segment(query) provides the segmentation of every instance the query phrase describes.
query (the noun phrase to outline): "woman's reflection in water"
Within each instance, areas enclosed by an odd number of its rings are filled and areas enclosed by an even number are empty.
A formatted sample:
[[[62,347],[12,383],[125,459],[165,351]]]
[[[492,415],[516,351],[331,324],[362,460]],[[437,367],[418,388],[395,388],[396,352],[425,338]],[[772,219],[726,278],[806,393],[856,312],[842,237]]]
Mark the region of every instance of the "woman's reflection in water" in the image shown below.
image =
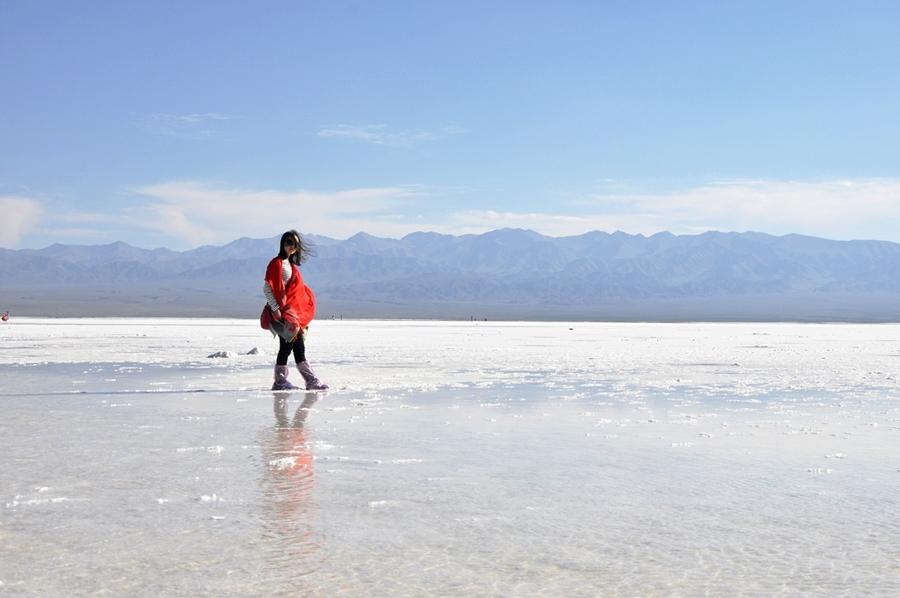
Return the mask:
[[[307,573],[316,569],[317,561],[315,557],[320,549],[320,538],[314,528],[315,506],[312,497],[314,479],[313,456],[310,450],[310,440],[305,425],[311,409],[318,399],[315,395],[307,395],[291,417],[288,408],[289,398],[283,393],[273,393],[273,407],[276,423],[275,427],[267,432],[262,443],[266,467],[261,481],[263,498],[264,542],[267,564],[277,569],[288,565],[293,575]]]

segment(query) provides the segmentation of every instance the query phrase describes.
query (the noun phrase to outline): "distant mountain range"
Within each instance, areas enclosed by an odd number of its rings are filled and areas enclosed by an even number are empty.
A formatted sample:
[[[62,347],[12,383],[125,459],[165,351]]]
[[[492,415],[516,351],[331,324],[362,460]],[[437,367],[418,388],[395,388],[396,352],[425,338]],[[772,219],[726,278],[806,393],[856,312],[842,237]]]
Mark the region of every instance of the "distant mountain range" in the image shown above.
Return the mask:
[[[798,235],[774,236],[758,233],[709,233],[679,236],[664,232],[650,236],[595,232],[573,237],[552,238],[528,230],[504,229],[478,235],[411,234],[401,239],[384,239],[361,233],[343,241],[309,234],[318,254],[303,266],[304,277],[320,298],[319,317],[426,317],[465,319],[730,320],[775,320],[900,321],[900,244],[878,241],[835,241]],[[187,251],[140,249],[120,242],[101,246],[54,245],[40,250],[0,250],[0,309],[23,315],[257,316],[262,304],[262,277],[267,262],[277,251],[277,238],[239,239],[223,246],[206,246]]]

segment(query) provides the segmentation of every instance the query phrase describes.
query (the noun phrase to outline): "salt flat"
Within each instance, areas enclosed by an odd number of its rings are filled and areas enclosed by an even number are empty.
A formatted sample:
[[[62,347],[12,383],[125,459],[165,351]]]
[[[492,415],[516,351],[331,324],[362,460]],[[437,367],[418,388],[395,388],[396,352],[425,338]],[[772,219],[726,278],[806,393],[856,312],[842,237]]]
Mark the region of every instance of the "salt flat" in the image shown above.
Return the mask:
[[[252,321],[169,319],[14,319],[0,329],[0,595],[31,595],[482,595],[898,595],[900,585],[900,325],[510,323],[386,321],[315,321],[307,355],[333,390],[323,394],[276,395],[268,391],[276,343]]]

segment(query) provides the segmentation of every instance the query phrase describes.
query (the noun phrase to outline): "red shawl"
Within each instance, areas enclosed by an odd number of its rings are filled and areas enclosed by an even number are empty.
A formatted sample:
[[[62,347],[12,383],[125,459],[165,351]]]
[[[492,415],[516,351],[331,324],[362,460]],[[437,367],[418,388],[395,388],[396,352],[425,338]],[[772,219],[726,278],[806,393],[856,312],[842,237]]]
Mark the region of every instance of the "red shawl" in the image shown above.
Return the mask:
[[[282,313],[282,320],[288,323],[296,323],[301,328],[307,328],[314,317],[316,305],[314,293],[304,282],[300,271],[295,264],[291,263],[292,274],[286,286],[283,279],[283,260],[279,257],[275,257],[269,263],[266,270],[265,281],[271,286]]]

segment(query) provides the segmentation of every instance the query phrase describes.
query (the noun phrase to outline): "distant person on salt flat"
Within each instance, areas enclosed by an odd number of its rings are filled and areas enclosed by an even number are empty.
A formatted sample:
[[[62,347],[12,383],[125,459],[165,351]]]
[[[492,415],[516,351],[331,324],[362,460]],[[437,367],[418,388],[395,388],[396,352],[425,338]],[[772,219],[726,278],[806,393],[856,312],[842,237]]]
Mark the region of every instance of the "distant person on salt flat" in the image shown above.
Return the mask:
[[[306,390],[324,390],[329,387],[319,380],[306,360],[304,337],[315,314],[315,295],[304,282],[298,266],[310,256],[310,247],[294,229],[284,233],[281,238],[279,254],[268,263],[263,290],[267,301],[261,317],[261,326],[278,335],[279,349],[275,365],[273,391],[284,391],[298,389],[288,380],[289,368],[287,363],[292,352],[298,369],[305,383]]]

